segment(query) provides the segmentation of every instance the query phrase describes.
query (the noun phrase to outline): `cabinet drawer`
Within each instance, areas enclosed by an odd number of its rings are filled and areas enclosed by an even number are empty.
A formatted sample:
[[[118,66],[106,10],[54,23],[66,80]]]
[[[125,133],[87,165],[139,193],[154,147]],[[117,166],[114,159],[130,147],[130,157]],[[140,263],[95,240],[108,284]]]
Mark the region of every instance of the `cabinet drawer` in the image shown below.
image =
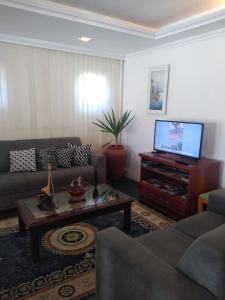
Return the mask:
[[[184,198],[179,198],[176,196],[171,195],[149,184],[150,183],[141,182],[140,185],[140,192],[141,196],[147,199],[151,202],[155,202],[156,204],[168,209],[172,211],[183,215],[186,212],[187,202]]]

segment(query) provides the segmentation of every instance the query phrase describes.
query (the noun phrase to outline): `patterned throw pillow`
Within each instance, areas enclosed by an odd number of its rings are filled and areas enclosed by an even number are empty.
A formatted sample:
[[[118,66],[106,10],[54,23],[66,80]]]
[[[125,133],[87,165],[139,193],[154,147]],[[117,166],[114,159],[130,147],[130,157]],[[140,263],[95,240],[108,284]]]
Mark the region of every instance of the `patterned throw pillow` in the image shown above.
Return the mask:
[[[32,149],[23,150],[11,151],[9,152],[10,158],[10,172],[17,172],[32,171],[36,171],[36,165],[35,148],[30,148]]]
[[[36,150],[37,162],[38,169],[41,170],[45,171],[48,170],[48,164],[50,163],[53,170],[57,169],[57,165],[55,155],[55,148],[44,148],[46,149],[42,149]]]
[[[65,148],[57,148],[55,154],[56,152],[56,158],[57,166],[59,167],[66,168],[70,168],[71,166],[72,161],[73,157],[74,150],[73,149]]]
[[[74,154],[72,164],[75,165],[79,166],[88,165],[90,153],[91,144],[83,145],[73,145],[70,143],[68,143],[68,148],[74,150]]]

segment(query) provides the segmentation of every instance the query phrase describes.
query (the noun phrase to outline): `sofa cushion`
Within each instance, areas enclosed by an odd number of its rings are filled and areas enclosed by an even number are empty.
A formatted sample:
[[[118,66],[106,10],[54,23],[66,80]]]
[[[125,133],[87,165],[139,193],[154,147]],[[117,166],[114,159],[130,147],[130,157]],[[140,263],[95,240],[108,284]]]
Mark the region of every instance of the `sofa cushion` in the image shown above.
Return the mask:
[[[25,172],[24,175],[26,179],[28,187],[27,186],[27,190],[38,190],[47,185],[48,179],[48,172],[46,171],[38,171],[34,173]]]
[[[48,172],[46,171],[38,171],[34,173],[24,172],[24,175],[26,179],[27,183],[27,190],[39,190],[48,184]],[[64,170],[65,169],[58,169],[52,171],[52,179],[54,188],[56,188],[58,186],[65,186],[66,184],[66,176]]]
[[[192,243],[187,249],[181,258],[178,264],[178,269],[192,279],[213,293],[218,299],[223,300],[225,299],[225,237],[225,224],[201,236]]]
[[[79,137],[65,137],[61,138],[49,138],[43,139],[21,140],[12,140],[0,141],[0,172],[8,172],[9,168],[9,151],[14,150],[30,149],[31,148],[40,149],[47,148],[53,146],[58,148],[62,148],[67,147],[67,143],[70,142],[73,144],[76,144],[81,145],[81,141]]]
[[[55,189],[56,191],[58,186],[59,187],[66,186],[68,183],[66,177],[65,170],[68,170],[66,169],[61,168],[59,169],[53,170],[52,173],[52,181]]]
[[[73,155],[74,154],[73,149],[63,148],[57,148],[55,154],[56,154],[56,158],[57,166],[63,168],[70,168],[71,166]]]
[[[106,228],[108,229],[98,231],[96,240],[97,244],[96,258],[97,274],[97,299],[106,300],[165,300],[218,300],[214,295],[186,276],[161,260],[158,256],[147,249],[137,241],[115,228]]]
[[[31,148],[31,149],[20,150],[12,151],[9,152],[10,158],[10,170],[11,174],[12,172],[31,171],[36,171],[36,163],[35,148]]]
[[[68,143],[68,148],[72,149],[74,150],[74,154],[72,164],[75,166],[83,166],[88,165],[89,161],[90,153],[91,144],[83,145],[73,145],[70,143]]]
[[[208,205],[207,210],[221,215],[225,216],[225,189],[219,189],[214,191],[213,191],[209,193],[208,200]]]
[[[25,176],[23,172],[19,173],[0,173],[0,197],[1,195],[5,195],[22,192],[25,189],[27,189],[27,181]],[[36,174],[34,173],[29,173],[32,174]]]
[[[80,176],[86,181],[91,184],[93,184],[94,176],[94,167],[91,165],[87,165],[89,166],[80,166],[72,167],[68,169],[63,169],[66,177],[67,184],[69,184],[73,179],[77,179]]]
[[[168,264],[174,266],[176,266],[180,258],[183,254],[187,247],[192,243],[193,239],[190,237],[178,231],[171,228],[167,228],[146,234],[139,237],[137,239],[140,243],[150,250]]]
[[[93,166],[89,165],[89,166],[74,167],[68,168],[60,168],[52,171],[52,179],[55,189],[58,189],[55,187],[60,187],[68,185],[72,180],[78,178],[78,176],[82,176],[88,183],[93,183],[94,170]],[[27,182],[29,186],[28,189],[38,189],[43,187],[47,185],[48,175],[47,171],[37,171],[39,172],[31,173],[25,172],[24,174]]]
[[[48,166],[50,162],[52,169],[56,169],[57,167],[57,165],[55,155],[55,148],[51,147],[51,148],[38,149],[36,152],[37,162],[38,169],[44,171],[48,170]]]
[[[50,145],[55,147],[56,148],[67,148],[68,142],[70,142],[75,145],[81,145],[81,139],[78,137],[67,137],[63,138],[53,138],[49,139],[49,143]]]
[[[10,173],[0,173],[0,196],[9,195],[16,193],[25,193],[28,191],[33,191],[31,190],[37,191],[41,188],[47,185],[48,177],[48,172],[46,171],[38,171],[36,172],[32,172]],[[64,186],[68,183],[66,179],[66,175],[64,171],[64,169],[59,169],[52,171],[52,174],[53,184],[55,188],[58,186]]]
[[[219,215],[212,212],[210,212],[206,211],[199,214],[194,215],[183,220],[173,224],[171,227],[190,236],[190,237],[195,238],[199,237],[200,235],[204,234],[213,229],[223,224],[225,224],[225,216]]]

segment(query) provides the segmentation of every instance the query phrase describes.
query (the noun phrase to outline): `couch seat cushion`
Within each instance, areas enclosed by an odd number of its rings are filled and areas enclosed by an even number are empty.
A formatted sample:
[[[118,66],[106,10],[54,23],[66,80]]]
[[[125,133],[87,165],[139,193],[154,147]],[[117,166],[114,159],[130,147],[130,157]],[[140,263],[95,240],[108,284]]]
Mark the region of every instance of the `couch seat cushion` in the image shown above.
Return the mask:
[[[173,224],[171,228],[175,229],[188,235],[193,238],[196,238],[203,234],[204,234],[220,225],[225,224],[225,216],[220,215],[210,212],[207,211],[202,213],[194,215],[183,220]]]
[[[0,195],[4,195],[22,192],[25,189],[27,189],[27,181],[25,176],[23,172],[19,173],[0,173]],[[35,173],[30,173],[33,174]]]
[[[154,232],[143,235],[137,238],[140,243],[150,250],[161,259],[169,265],[176,266],[180,258],[183,254],[187,247],[192,243],[193,239],[183,233],[171,228],[166,229],[158,230]]]
[[[27,189],[30,190],[34,190],[39,189],[47,185],[48,175],[47,171],[39,171],[35,172],[24,172],[24,175],[26,179],[28,187]]]
[[[28,190],[38,190],[42,188],[47,185],[48,181],[48,172],[46,171],[38,171],[34,173],[26,172],[24,172],[24,175],[27,181],[28,186]],[[65,174],[64,169],[58,169],[52,171],[52,178],[54,187],[66,185],[66,178]]]
[[[93,165],[88,165],[86,166],[77,166],[66,169],[63,169],[65,173],[67,184],[71,183],[72,180],[78,178],[78,176],[80,176],[86,181],[91,184],[93,184],[94,174],[94,169]]]

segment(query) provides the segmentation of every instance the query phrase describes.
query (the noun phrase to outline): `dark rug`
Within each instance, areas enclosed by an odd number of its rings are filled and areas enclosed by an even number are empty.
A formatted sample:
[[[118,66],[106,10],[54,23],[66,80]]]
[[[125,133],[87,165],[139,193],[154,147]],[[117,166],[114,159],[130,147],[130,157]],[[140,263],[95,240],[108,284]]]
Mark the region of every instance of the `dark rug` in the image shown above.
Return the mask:
[[[53,231],[46,233],[40,238],[41,248],[40,246],[41,261],[37,263],[33,263],[30,251],[30,242],[29,235],[20,238],[17,226],[0,229],[0,300],[30,299],[34,300],[67,299],[72,299],[76,300],[89,298],[95,291],[95,256],[94,241],[95,231],[101,230],[110,226],[114,226],[122,230],[123,218],[123,214],[119,212],[86,220],[85,223],[81,223],[79,229],[75,223],[75,227],[65,228],[61,230],[60,235]],[[136,201],[132,205],[132,215],[131,230],[128,234],[133,237],[136,237],[146,233],[160,228],[169,226],[172,221],[164,216]],[[67,245],[69,250],[65,250]],[[74,244],[77,248],[72,248]]]
[[[82,252],[82,247],[68,254],[66,251],[59,251],[51,248],[50,241],[46,247],[46,242],[51,234],[45,233],[41,238],[41,261],[38,263],[33,263],[30,252],[30,244],[29,235],[21,238],[19,235],[17,226],[8,228],[0,229],[0,284],[1,288],[0,293],[0,299],[32,299],[36,300],[59,299],[85,299],[94,293],[95,283],[95,274],[94,270],[95,266],[94,254],[94,250],[91,239]],[[132,209],[132,219],[130,235],[136,237],[159,228],[168,226],[172,221],[138,202],[134,202]],[[84,225],[92,230],[94,236],[94,231],[103,229],[111,226],[115,226],[122,230],[123,218],[123,214],[119,212],[87,220]],[[75,232],[68,227],[61,236],[62,242],[66,243],[75,241],[79,243],[82,239],[82,232]],[[91,236],[91,230],[88,235]]]

